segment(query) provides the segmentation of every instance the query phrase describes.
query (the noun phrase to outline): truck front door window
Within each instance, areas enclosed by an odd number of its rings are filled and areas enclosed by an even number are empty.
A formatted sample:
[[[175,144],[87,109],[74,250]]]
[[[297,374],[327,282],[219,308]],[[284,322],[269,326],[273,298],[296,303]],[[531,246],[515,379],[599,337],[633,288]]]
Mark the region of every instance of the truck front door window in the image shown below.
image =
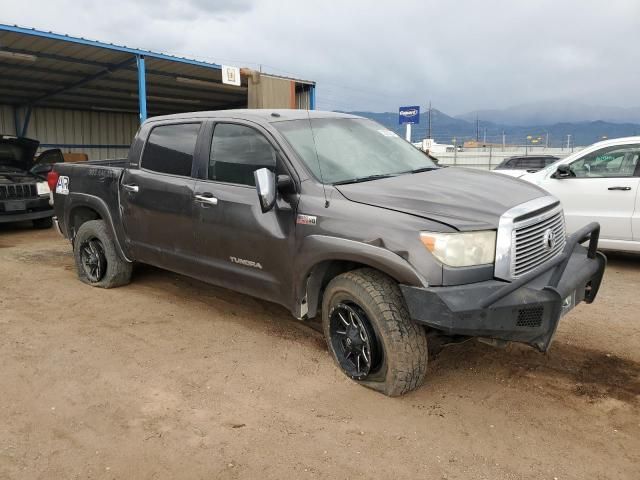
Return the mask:
[[[143,153],[141,167],[155,172],[189,177],[191,173],[194,153],[200,125],[199,123],[190,123],[188,124],[174,124],[155,127],[151,132]]]
[[[208,179],[221,182],[251,186],[255,186],[254,171],[264,167],[274,170],[276,165],[276,154],[273,148],[263,135],[253,128],[244,125],[223,123],[215,126],[208,169]]]

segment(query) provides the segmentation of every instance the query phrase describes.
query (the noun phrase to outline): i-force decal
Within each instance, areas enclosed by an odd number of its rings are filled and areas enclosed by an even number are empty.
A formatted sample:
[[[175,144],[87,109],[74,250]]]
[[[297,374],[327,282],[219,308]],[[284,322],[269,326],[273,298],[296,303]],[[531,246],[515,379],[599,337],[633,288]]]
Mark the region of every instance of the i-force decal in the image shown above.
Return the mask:
[[[296,223],[300,225],[316,225],[317,223],[317,217],[315,216],[306,215],[302,214],[298,214]]]

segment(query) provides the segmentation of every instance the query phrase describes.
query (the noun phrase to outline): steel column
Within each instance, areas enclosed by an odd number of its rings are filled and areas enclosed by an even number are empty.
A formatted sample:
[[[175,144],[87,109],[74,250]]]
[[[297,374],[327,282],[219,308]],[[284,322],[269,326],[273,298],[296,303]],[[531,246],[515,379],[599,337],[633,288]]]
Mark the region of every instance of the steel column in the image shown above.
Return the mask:
[[[25,137],[27,133],[27,131],[30,121],[30,119],[32,111],[32,107],[33,106],[29,105],[26,107],[26,111],[24,120],[21,133],[20,135],[21,137]]]
[[[138,89],[139,109],[139,113],[140,123],[143,123],[147,118],[146,86],[145,63],[145,57],[139,54],[136,58],[137,62],[138,76]]]
[[[13,108],[14,120],[14,125],[15,135],[18,136],[19,136],[19,121],[18,106],[14,106]]]
[[[311,84],[310,89],[310,110],[315,110],[316,106],[316,86]]]

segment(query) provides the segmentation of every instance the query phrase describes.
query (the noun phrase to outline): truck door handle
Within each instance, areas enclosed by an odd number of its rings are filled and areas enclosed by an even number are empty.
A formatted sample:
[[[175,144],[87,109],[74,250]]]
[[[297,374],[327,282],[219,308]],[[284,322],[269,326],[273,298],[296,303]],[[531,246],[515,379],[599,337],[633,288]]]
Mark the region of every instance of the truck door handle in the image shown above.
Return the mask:
[[[138,185],[130,184],[122,184],[123,187],[126,191],[135,193],[139,192],[139,188]]]
[[[609,187],[608,190],[612,190],[627,191],[631,190],[631,187],[625,186],[616,186],[612,187]]]
[[[203,194],[196,194],[195,197],[195,201],[202,204],[217,205],[218,203],[218,199],[213,196],[213,195],[209,193],[205,193]]]

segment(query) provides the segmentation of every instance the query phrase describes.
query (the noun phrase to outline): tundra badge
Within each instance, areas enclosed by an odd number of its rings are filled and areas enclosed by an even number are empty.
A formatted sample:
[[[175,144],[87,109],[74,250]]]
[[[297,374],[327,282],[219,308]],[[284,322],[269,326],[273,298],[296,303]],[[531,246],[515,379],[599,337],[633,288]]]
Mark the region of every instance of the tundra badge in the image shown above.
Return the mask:
[[[256,262],[231,256],[232,257],[229,257],[231,262],[234,263],[254,268],[261,269],[262,269],[262,265],[258,262]]]

